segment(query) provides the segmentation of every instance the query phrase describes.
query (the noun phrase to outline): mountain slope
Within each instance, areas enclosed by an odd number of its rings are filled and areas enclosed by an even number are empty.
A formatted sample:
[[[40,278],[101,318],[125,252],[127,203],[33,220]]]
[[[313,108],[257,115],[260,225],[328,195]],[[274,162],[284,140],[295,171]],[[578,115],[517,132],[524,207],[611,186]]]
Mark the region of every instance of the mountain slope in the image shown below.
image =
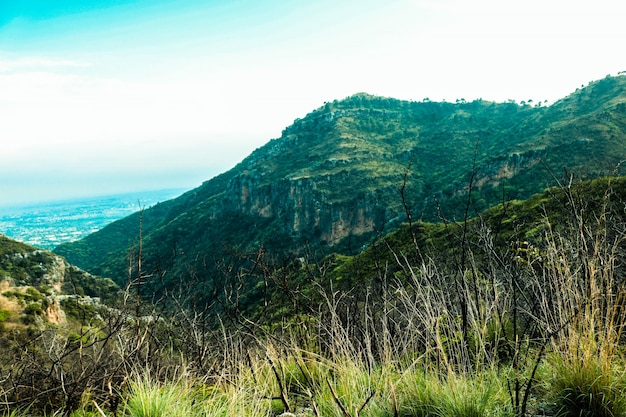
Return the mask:
[[[580,260],[588,256],[602,257],[596,252],[599,245],[611,245],[611,256],[621,260],[626,250],[624,237],[626,214],[623,207],[626,196],[626,176],[572,182],[564,187],[553,187],[526,200],[516,200],[498,204],[466,222],[452,223],[405,223],[392,232],[381,237],[363,251],[353,256],[333,254],[319,260],[310,259],[281,266],[279,274],[288,285],[270,277],[268,288],[260,291],[251,284],[247,291],[253,294],[248,303],[241,303],[242,314],[253,321],[269,325],[297,320],[299,314],[317,315],[328,302],[328,294],[333,294],[333,302],[342,303],[342,309],[356,309],[353,314],[357,315],[364,304],[382,302],[379,296],[389,297],[391,287],[402,288],[410,293],[418,286],[417,282],[435,271],[453,291],[459,291],[459,287],[453,287],[451,283],[465,274],[466,286],[492,284],[483,277],[492,276],[499,285],[505,285],[507,273],[521,280],[531,266],[539,276],[545,277],[548,254],[558,244],[563,256],[571,256]],[[624,265],[619,263],[611,266],[622,278]],[[351,322],[355,319],[346,313],[346,319]],[[451,292],[446,298],[455,297]],[[263,282],[264,278],[259,276],[258,281]]]
[[[189,276],[214,276],[226,258],[261,246],[274,253],[302,254],[306,249],[321,255],[332,252],[357,253],[379,233],[392,230],[406,218],[406,209],[410,210],[414,220],[461,219],[502,201],[527,197],[542,190],[562,177],[565,171],[588,177],[617,172],[620,162],[626,158],[626,76],[601,79],[548,107],[479,101],[454,103],[409,102],[360,94],[324,105],[286,128],[281,136],[258,149],[231,170],[206,182],[200,187],[181,196],[114,223],[80,241],[60,246],[54,251],[94,274],[112,277],[120,284],[132,279],[134,261],[141,255],[145,271],[167,287]]]
[[[46,250],[42,250],[10,239],[0,234],[0,330],[7,327],[19,327],[25,325],[50,323],[59,324],[66,324],[65,308],[69,305],[74,306],[84,302],[94,305],[93,298],[104,299],[114,298],[119,289],[111,280],[98,278],[69,264],[65,259]]]

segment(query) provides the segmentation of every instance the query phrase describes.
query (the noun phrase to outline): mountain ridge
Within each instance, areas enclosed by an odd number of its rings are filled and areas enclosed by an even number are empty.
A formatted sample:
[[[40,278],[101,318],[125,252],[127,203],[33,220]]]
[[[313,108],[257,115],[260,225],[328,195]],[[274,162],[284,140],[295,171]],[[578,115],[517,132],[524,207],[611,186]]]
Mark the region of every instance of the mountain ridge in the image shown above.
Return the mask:
[[[357,253],[378,235],[391,230],[405,220],[408,212],[416,219],[454,221],[479,212],[497,203],[541,192],[561,176],[573,172],[585,178],[619,172],[619,162],[626,158],[626,76],[617,76],[596,81],[549,106],[475,100],[470,102],[411,102],[360,94],[325,104],[287,127],[280,137],[255,150],[232,169],[211,179],[176,199],[164,202],[114,223],[80,241],[60,246],[55,250],[73,263],[97,275],[112,277],[119,285],[128,279],[129,248],[138,248],[141,231],[142,254],[150,268],[160,271],[173,282],[190,273],[211,274],[212,266],[234,248],[242,251],[263,247],[271,251],[296,255],[308,250],[325,254],[332,252]]]

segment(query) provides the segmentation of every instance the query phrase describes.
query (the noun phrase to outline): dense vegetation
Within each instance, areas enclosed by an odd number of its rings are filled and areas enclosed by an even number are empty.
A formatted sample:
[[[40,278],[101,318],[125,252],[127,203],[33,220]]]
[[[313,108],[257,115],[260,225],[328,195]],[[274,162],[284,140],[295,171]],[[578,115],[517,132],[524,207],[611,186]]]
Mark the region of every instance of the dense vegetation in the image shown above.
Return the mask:
[[[56,324],[64,323],[64,316],[59,307],[59,303],[68,306],[81,303],[83,299],[96,299],[113,303],[119,294],[119,287],[111,280],[94,276],[68,264],[65,260],[49,252],[10,239],[0,234],[0,329],[23,329],[24,325],[41,325],[52,320]]]
[[[70,319],[65,327],[38,321],[0,328],[0,400],[7,412],[83,416],[364,416],[626,416],[626,361],[624,355],[625,289],[626,183],[619,164],[626,156],[626,76],[596,81],[551,106],[460,100],[456,103],[408,102],[360,94],[327,104],[298,121],[232,169],[182,196],[132,215],[80,241],[55,250],[93,272],[114,278],[124,291],[89,274],[70,281],[75,295],[115,295],[91,304],[67,297],[61,304]],[[25,315],[40,316],[51,298],[39,285],[36,269],[24,271],[23,283],[33,289],[5,293],[4,298],[19,298]],[[18,277],[23,265],[5,265],[1,268]]]
[[[626,414],[623,334],[625,285],[624,277],[626,177],[611,177],[554,187],[528,200],[501,204],[464,223],[408,223],[355,256],[333,255],[316,260],[305,257],[289,261],[262,251],[231,258],[223,267],[223,286],[214,293],[213,305],[201,304],[190,292],[170,293],[156,299],[140,299],[138,291],[144,272],[133,270],[135,278],[116,309],[98,305],[73,312],[78,328],[38,327],[23,333],[3,330],[0,339],[3,345],[0,384],[7,409],[21,415],[20,407],[30,407],[30,412],[79,416],[119,415],[124,416],[269,416],[287,413],[298,416],[617,416]],[[263,307],[251,308],[246,299],[248,285],[263,295]],[[215,310],[221,311],[222,325],[215,327]]]

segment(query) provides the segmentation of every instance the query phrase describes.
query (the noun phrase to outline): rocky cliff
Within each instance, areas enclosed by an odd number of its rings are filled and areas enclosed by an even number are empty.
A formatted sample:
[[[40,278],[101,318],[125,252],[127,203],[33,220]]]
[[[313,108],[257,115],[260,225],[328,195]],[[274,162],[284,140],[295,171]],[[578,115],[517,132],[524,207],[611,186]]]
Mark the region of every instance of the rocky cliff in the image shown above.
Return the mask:
[[[220,213],[236,211],[246,215],[279,222],[281,229],[295,240],[304,241],[316,240],[321,245],[333,246],[349,236],[359,236],[383,229],[387,219],[385,202],[380,200],[374,192],[345,190],[346,195],[339,201],[333,201],[327,190],[333,186],[333,182],[341,182],[344,176],[340,173],[318,177],[287,178],[274,183],[264,183],[260,178],[250,175],[240,175],[231,180],[221,204],[214,210],[214,217],[219,217]]]
[[[0,327],[18,327],[24,325],[43,325],[47,323],[63,325],[68,322],[60,301],[70,297],[78,302],[109,297],[117,292],[117,287],[112,281],[96,277],[69,264],[65,259],[46,250],[41,250],[12,240],[0,234],[0,313]]]

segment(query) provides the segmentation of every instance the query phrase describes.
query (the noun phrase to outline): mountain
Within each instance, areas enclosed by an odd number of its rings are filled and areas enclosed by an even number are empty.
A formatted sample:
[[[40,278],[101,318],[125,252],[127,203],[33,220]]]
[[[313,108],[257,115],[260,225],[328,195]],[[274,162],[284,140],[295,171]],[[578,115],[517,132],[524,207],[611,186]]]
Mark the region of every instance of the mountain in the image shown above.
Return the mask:
[[[119,285],[139,277],[164,291],[192,278],[199,283],[236,270],[256,267],[250,254],[260,250],[281,257],[313,254],[317,258],[333,252],[356,255],[381,234],[394,230],[410,216],[412,221],[461,221],[503,201],[526,198],[559,181],[621,173],[620,163],[626,158],[626,76],[605,77],[548,106],[529,103],[496,103],[482,100],[449,102],[412,102],[361,94],[325,104],[285,129],[280,138],[269,141],[229,171],[176,198],[124,218],[79,241],[58,246],[54,252],[94,274],[113,278]]]

